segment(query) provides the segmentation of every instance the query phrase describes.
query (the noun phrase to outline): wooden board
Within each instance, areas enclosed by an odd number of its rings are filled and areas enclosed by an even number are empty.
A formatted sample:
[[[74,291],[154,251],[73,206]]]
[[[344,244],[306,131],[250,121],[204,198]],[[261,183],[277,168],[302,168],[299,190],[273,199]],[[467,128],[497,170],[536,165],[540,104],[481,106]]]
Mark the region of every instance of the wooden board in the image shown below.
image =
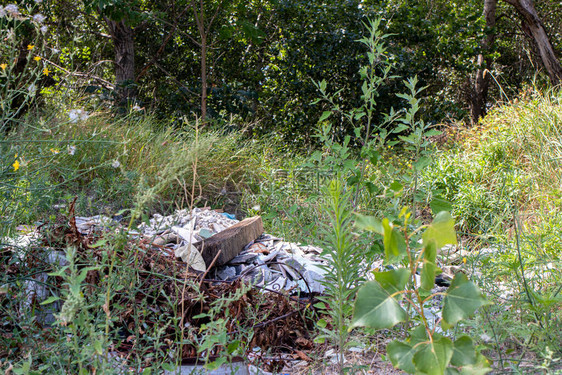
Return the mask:
[[[263,223],[260,216],[257,216],[245,219],[234,225],[220,232],[205,240],[193,244],[200,252],[208,268],[220,250],[221,252],[213,266],[221,266],[229,261],[239,254],[246,245],[260,236],[263,232]]]

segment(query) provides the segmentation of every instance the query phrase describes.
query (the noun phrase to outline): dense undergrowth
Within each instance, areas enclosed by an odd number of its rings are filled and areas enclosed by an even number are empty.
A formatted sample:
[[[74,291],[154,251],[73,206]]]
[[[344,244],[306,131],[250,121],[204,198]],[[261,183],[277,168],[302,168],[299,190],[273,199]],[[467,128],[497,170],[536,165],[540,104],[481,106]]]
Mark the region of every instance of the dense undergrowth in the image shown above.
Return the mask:
[[[67,111],[43,112],[28,116],[22,125],[8,134],[0,144],[0,238],[15,237],[17,225],[50,223],[77,196],[76,212],[80,215],[105,214],[134,225],[152,213],[193,206],[208,206],[236,213],[239,218],[252,214],[262,214],[268,232],[304,243],[321,243],[326,240],[324,185],[336,176],[351,186],[358,183],[354,178],[360,170],[361,186],[348,195],[350,210],[379,217],[391,215],[412,202],[417,206],[414,216],[426,225],[439,207],[452,210],[461,244],[459,263],[495,305],[483,307],[464,329],[469,331],[482,351],[492,360],[495,367],[520,371],[560,368],[562,324],[562,259],[562,142],[562,93],[555,91],[543,92],[533,91],[519,101],[499,106],[490,113],[483,122],[472,128],[445,127],[445,142],[427,145],[428,161],[418,172],[412,153],[398,144],[378,150],[376,155],[356,155],[353,149],[324,142],[328,147],[314,154],[287,150],[266,139],[249,139],[239,132],[227,132],[191,121],[171,127],[141,112],[133,112],[125,117],[115,117],[108,113],[94,112],[82,120],[69,119]],[[25,298],[22,287],[32,275],[3,274],[0,286],[2,316],[11,316],[1,337],[6,365],[24,368],[28,361],[33,369],[38,358],[46,365],[44,354],[49,344],[73,333],[64,328],[56,332],[63,336],[46,339],[33,332],[33,312],[7,301],[6,295],[20,288],[17,298]],[[110,324],[99,318],[90,325],[93,357],[111,344],[96,327]],[[103,289],[90,302],[103,313]],[[380,243],[375,239],[367,253],[374,256]],[[70,364],[73,360],[73,347],[70,343],[65,353]],[[90,308],[82,311],[85,319],[98,313]],[[3,252],[4,260],[17,264],[16,259]],[[59,369],[76,368],[61,362]],[[109,273],[110,280],[118,282],[114,273]]]

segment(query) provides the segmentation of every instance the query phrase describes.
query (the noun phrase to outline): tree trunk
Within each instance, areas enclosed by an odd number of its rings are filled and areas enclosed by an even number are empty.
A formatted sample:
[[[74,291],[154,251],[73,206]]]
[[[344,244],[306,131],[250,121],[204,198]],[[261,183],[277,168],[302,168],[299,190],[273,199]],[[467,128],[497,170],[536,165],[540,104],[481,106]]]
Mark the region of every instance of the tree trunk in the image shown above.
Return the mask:
[[[545,29],[536,11],[532,0],[504,0],[515,8],[519,14],[524,24],[529,31],[538,49],[543,64],[553,85],[559,85],[562,81],[562,67],[554,52],[552,45],[548,37]]]
[[[134,30],[123,21],[115,21],[105,18],[107,24],[114,44],[115,58],[115,75],[117,94],[117,101],[119,105],[124,105],[136,99],[135,75],[134,54]]]
[[[478,68],[475,79],[474,85],[474,89],[470,106],[472,122],[477,123],[479,119],[485,116],[489,84],[489,74],[487,74],[487,69],[490,69],[492,61],[489,57],[489,53],[493,47],[496,35],[494,29],[496,22],[496,16],[497,0],[484,0],[483,16],[486,23],[486,35],[481,42],[481,47],[482,53],[478,55],[477,62]]]
[[[203,123],[206,119],[207,105],[207,69],[206,65],[207,59],[207,38],[206,40],[207,35],[203,32],[201,35],[201,86],[202,84],[201,93],[201,117]]]

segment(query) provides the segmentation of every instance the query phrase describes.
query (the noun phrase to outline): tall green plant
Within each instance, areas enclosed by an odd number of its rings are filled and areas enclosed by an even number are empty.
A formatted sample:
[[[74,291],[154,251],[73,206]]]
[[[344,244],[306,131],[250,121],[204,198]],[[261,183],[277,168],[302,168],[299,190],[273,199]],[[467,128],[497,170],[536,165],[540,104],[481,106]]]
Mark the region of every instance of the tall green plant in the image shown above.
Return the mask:
[[[394,340],[387,345],[387,353],[394,366],[408,373],[425,374],[437,374],[467,372],[485,373],[489,371],[487,361],[476,349],[472,340],[468,335],[457,336],[453,341],[450,337],[456,332],[450,332],[460,321],[469,317],[479,308],[489,303],[475,284],[469,281],[462,272],[456,275],[446,293],[432,293],[436,273],[440,270],[436,264],[437,251],[445,245],[457,243],[454,221],[450,213],[443,211],[436,215],[431,224],[411,229],[413,217],[410,211],[404,207],[399,216],[401,223],[390,222],[387,218],[380,221],[372,217],[359,215],[356,223],[360,228],[383,235],[385,261],[390,264],[406,263],[406,266],[389,271],[374,273],[375,280],[366,283],[359,289],[355,303],[353,320],[350,329],[357,327],[369,327],[377,329],[387,329],[404,322],[408,333],[406,340]],[[439,330],[436,322],[429,320],[425,304],[438,295],[443,295],[443,305]],[[419,282],[415,281],[419,272]]]
[[[411,177],[406,175],[407,181],[411,186],[411,206],[415,214],[418,201],[419,203],[418,191],[419,187],[418,184],[420,172],[430,164],[432,160],[432,155],[429,149],[430,144],[429,137],[441,134],[441,132],[431,128],[431,124],[426,124],[423,120],[416,117],[420,109],[420,104],[419,95],[426,88],[417,88],[418,78],[416,76],[403,81],[408,91],[406,93],[396,94],[396,96],[407,101],[409,107],[403,110],[402,115],[396,120],[400,124],[396,129],[407,132],[407,134],[398,136],[404,149],[410,153],[410,162],[412,169]],[[430,192],[424,192],[423,197],[431,196]],[[400,141],[394,141],[393,145]]]
[[[324,295],[318,298],[322,302],[317,305],[331,318],[331,323],[323,319],[318,322],[321,333],[317,340],[322,341],[329,339],[336,344],[338,351],[338,361],[340,372],[344,371],[344,352],[348,344],[348,331],[352,310],[353,297],[357,290],[359,283],[363,281],[363,272],[360,260],[362,259],[361,249],[357,246],[351,230],[352,220],[352,212],[350,208],[350,191],[345,191],[344,186],[340,180],[332,180],[326,190],[326,200],[324,208],[329,218],[329,223],[323,230],[325,238],[324,249],[322,255],[329,265],[324,267],[327,271],[323,284],[325,288]]]
[[[380,144],[384,143],[390,132],[395,132],[387,129],[388,120],[392,119],[394,112],[381,124],[375,123],[377,112],[377,100],[381,86],[391,77],[390,73],[392,65],[388,57],[387,48],[383,40],[390,36],[383,33],[380,29],[381,18],[371,20],[364,26],[370,34],[357,41],[367,49],[368,64],[360,68],[359,72],[362,82],[361,89],[362,93],[360,105],[349,110],[345,110],[337,101],[342,90],[337,91],[333,94],[329,94],[326,80],[317,82],[316,86],[322,96],[312,103],[317,103],[321,101],[325,102],[329,105],[329,109],[323,112],[319,120],[320,124],[332,117],[343,117],[354,131],[355,142],[364,146],[370,143],[373,132],[376,132],[375,141]],[[331,126],[324,124],[330,132]]]

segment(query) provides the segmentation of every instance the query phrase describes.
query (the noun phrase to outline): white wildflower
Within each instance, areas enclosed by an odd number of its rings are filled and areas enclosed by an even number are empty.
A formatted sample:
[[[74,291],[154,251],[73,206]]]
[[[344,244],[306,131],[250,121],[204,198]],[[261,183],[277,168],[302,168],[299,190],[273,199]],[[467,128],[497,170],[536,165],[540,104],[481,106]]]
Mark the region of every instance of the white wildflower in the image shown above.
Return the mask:
[[[40,31],[44,34],[48,31],[48,27],[44,25],[45,26],[41,26],[40,29]]]
[[[114,168],[119,168],[121,164],[120,163],[118,160],[114,160],[111,165]]]
[[[77,110],[70,110],[69,113],[69,119],[71,123],[76,123],[78,121],[79,117]]]
[[[68,149],[68,154],[70,155],[74,155],[76,151],[76,146],[72,145],[71,147],[69,144]]]
[[[0,5],[0,18],[6,17],[7,13],[2,5],[1,7]]]
[[[61,51],[59,49],[53,48],[52,47],[52,52],[53,54],[57,54]]]
[[[132,108],[133,111],[141,111],[141,107],[138,105],[134,105]]]
[[[33,21],[37,22],[37,23],[41,24],[45,21],[46,17],[41,14],[37,14],[33,16]]]
[[[4,9],[6,13],[12,17],[15,17],[19,15],[20,13],[18,9],[17,5],[13,4],[7,4]]]
[[[44,1],[42,0],[34,0],[35,3],[38,4],[42,3]]]
[[[87,112],[82,109],[74,109],[69,111],[69,119],[71,123],[75,123],[79,121],[85,121],[89,116]]]
[[[34,96],[36,91],[36,86],[35,84],[31,84],[30,86],[29,84],[27,91],[28,89],[28,93],[32,96]]]

